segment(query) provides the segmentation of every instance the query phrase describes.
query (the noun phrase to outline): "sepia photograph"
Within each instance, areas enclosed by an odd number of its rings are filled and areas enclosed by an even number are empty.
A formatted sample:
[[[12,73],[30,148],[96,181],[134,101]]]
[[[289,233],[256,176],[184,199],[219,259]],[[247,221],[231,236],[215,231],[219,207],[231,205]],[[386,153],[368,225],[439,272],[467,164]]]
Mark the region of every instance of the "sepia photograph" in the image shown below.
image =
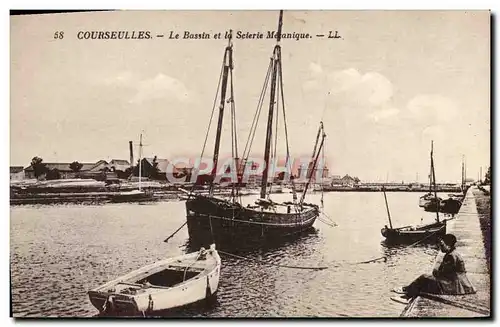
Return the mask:
[[[9,11],[9,162],[10,166],[9,229],[10,316],[14,318],[306,318],[463,318],[492,319],[491,140],[492,12],[488,10],[275,10],[175,10]]]

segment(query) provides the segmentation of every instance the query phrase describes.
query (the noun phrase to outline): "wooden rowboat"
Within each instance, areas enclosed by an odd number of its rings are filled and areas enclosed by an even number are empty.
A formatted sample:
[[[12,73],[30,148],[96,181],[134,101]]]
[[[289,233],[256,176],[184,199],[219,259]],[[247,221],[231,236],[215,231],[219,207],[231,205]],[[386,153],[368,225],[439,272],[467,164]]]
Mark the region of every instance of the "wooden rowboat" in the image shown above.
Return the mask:
[[[113,314],[125,313],[130,314],[145,314],[185,306],[211,297],[217,292],[220,274],[221,261],[213,243],[207,251],[201,247],[200,251],[159,261],[136,270],[96,288],[88,292],[91,303],[98,309],[100,313]]]

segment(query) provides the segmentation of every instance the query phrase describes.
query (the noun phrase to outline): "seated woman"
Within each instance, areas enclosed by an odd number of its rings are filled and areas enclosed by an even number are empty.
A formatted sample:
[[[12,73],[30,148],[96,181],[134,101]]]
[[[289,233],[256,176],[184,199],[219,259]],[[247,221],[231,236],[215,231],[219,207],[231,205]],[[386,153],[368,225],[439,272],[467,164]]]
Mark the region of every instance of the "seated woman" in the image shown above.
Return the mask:
[[[451,234],[446,234],[438,241],[438,245],[441,251],[445,254],[441,263],[437,263],[433,270],[432,275],[424,274],[419,277],[407,286],[394,289],[393,292],[406,295],[401,298],[392,298],[396,301],[406,303],[412,298],[422,293],[456,295],[472,294],[476,292],[474,288],[466,276],[466,272],[464,262],[460,254],[456,251],[455,246],[457,240],[455,236]]]

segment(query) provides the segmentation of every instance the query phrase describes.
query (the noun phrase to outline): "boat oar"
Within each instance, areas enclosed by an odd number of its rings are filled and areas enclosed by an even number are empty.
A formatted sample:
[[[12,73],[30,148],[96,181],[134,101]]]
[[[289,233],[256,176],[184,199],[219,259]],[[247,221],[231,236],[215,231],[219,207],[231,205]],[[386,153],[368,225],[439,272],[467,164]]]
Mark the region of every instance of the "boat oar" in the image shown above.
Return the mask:
[[[164,242],[166,242],[171,238],[184,227],[187,223],[187,221],[183,223],[177,230],[164,240]]]

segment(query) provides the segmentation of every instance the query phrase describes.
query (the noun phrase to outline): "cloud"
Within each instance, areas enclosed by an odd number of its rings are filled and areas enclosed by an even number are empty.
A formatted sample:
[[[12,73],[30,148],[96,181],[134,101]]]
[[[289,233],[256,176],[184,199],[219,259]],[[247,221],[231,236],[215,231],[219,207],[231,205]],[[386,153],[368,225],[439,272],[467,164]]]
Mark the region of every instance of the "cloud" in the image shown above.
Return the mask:
[[[393,87],[391,82],[384,76],[378,73],[374,72],[369,72],[362,76],[361,83],[362,83],[362,87],[366,88],[367,92],[369,95],[368,100],[372,105],[376,106],[383,105],[390,101],[393,95]]]
[[[374,72],[370,72],[363,74],[353,68],[345,70],[331,73],[328,77],[328,84],[330,93],[337,96],[343,102],[349,105],[355,105],[359,107],[374,107],[385,106],[391,100],[393,93],[392,83],[385,77],[381,74]]]
[[[309,66],[310,71],[313,76],[317,76],[322,74],[323,73],[323,69],[322,69],[321,65],[317,64],[318,63],[311,62]]]
[[[151,79],[140,81],[137,86],[137,92],[130,101],[132,103],[139,104],[149,100],[158,99],[166,97],[172,97],[182,102],[185,102],[189,100],[189,92],[185,85],[180,81],[172,77],[160,73],[158,75]]]
[[[102,79],[102,82],[105,86],[113,88],[125,88],[129,97],[128,103],[135,104],[140,104],[152,100],[167,98],[174,99],[181,102],[186,102],[190,100],[190,96],[192,96],[183,82],[171,76],[160,73],[153,77],[145,79],[129,71],[125,71],[113,76]]]
[[[114,86],[131,86],[133,82],[133,75],[130,71],[127,71],[120,73],[117,75],[104,79],[104,83],[107,85]]]
[[[368,116],[376,122],[393,117],[397,116],[400,112],[401,111],[397,108],[390,107],[392,108],[386,108],[375,111],[370,114]]]
[[[339,93],[347,91],[352,90],[358,85],[359,85],[362,77],[360,73],[354,68],[351,68],[346,70],[340,71],[336,71],[331,73],[327,75],[328,86],[333,93]]]
[[[345,118],[366,119],[373,121],[381,121],[398,115],[400,111],[394,107],[392,103],[393,91],[393,85],[386,77],[379,73],[375,72],[369,72],[363,73],[354,68],[335,71],[326,71],[318,64],[313,62],[309,64],[309,78],[303,84],[303,90],[308,93],[317,93],[316,97],[319,98],[328,94],[327,107],[335,109],[337,115],[342,114]]]
[[[313,90],[317,90],[321,85],[321,84],[319,81],[315,80],[309,80],[303,83],[303,89],[307,91]]]
[[[410,116],[414,119],[425,120],[436,123],[440,122],[443,123],[453,121],[453,117],[457,115],[458,111],[457,104],[449,98],[439,95],[418,95],[409,101],[407,105],[407,109]]]

